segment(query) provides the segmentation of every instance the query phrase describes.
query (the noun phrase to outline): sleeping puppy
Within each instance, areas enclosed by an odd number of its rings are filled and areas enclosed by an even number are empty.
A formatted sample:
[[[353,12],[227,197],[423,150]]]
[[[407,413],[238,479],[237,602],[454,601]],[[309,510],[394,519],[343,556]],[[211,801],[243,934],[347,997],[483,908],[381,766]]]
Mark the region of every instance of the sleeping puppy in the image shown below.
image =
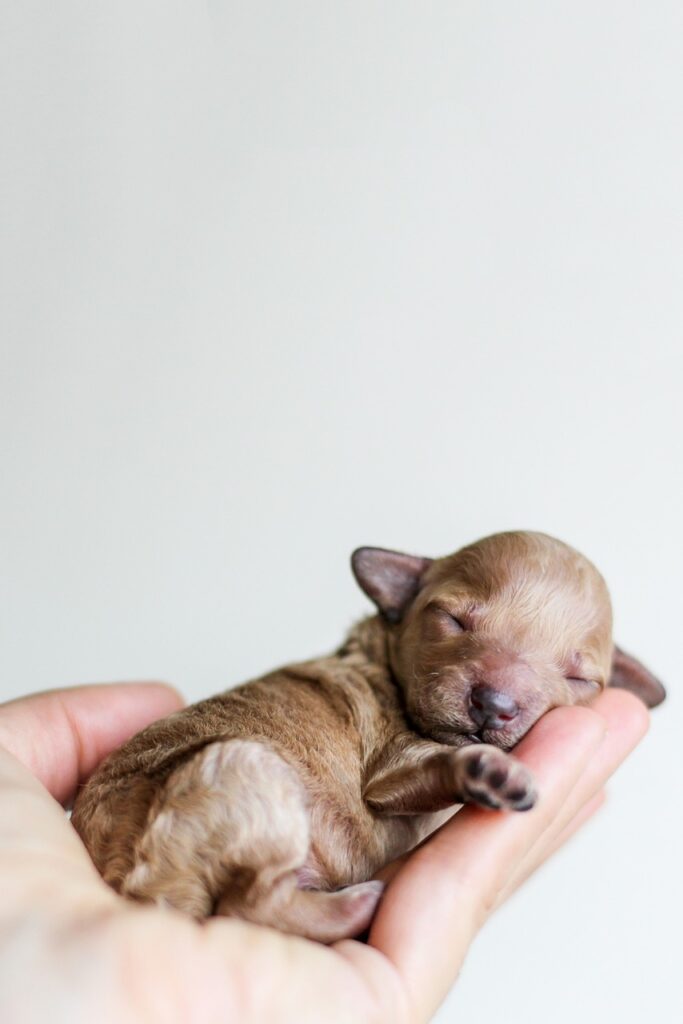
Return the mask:
[[[588,560],[560,541],[539,533],[511,532],[491,536],[442,559],[430,560],[375,548],[361,548],[351,557],[354,575],[380,613],[357,624],[335,655],[287,667],[174,714],[144,730],[104,761],[77,798],[72,820],[105,880],[125,896],[178,908],[199,919],[214,914],[235,916],[327,943],[357,934],[368,926],[381,894],[381,883],[368,880],[388,862],[412,848],[464,802],[513,812],[531,809],[537,796],[529,771],[508,752],[544,713],[555,706],[587,703],[608,684],[631,689],[651,707],[665,699],[663,687],[642,665],[613,646],[611,608],[606,583]]]

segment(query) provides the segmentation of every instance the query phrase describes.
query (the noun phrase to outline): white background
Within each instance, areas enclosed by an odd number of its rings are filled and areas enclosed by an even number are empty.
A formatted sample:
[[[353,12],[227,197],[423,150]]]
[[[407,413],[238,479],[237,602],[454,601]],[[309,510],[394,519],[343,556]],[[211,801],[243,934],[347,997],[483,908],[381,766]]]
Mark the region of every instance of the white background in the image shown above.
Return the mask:
[[[195,699],[285,662],[327,651],[367,606],[347,570],[350,549],[367,542],[436,556],[499,528],[529,527],[556,533],[594,558],[612,586],[618,638],[668,681],[671,694],[641,749],[614,782],[609,808],[486,928],[437,1020],[532,1024],[680,1019],[681,797],[679,662],[682,498],[683,148],[682,7],[673,2],[328,2],[5,2],[0,13],[2,269],[0,697],[78,681],[162,677]]]

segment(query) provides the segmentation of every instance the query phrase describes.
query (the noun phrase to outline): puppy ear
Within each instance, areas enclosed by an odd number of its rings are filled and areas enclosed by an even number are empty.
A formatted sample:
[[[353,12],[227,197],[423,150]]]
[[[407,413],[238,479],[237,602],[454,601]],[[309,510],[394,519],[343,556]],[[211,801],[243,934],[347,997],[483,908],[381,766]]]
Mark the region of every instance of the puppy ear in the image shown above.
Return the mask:
[[[649,707],[654,707],[660,704],[666,697],[666,692],[664,687],[658,679],[635,658],[627,654],[615,644],[614,649],[612,667],[609,685],[625,689],[635,694]]]
[[[421,578],[433,560],[373,547],[362,547],[353,552],[351,559],[352,570],[357,581],[365,593],[377,606],[382,615],[390,622],[395,623],[399,621],[419,589]]]

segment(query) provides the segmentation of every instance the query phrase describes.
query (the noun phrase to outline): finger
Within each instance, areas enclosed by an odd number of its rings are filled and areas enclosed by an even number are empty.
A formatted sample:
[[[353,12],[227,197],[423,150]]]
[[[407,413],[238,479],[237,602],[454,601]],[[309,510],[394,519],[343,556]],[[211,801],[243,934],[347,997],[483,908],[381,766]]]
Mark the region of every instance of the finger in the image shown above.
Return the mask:
[[[602,741],[606,726],[601,716],[586,708],[566,708],[553,711],[540,720],[518,749],[519,756],[534,772],[542,795],[535,810],[524,815],[494,814],[472,807],[465,808],[412,856],[390,885],[371,930],[370,943],[384,952],[403,976],[419,1020],[428,1019],[447,991],[476,929],[493,902],[507,869],[543,832]]]
[[[605,790],[601,790],[583,805],[579,811],[564,827],[560,832],[553,837],[535,845],[532,857],[526,858],[523,863],[507,885],[502,889],[497,898],[494,909],[496,909],[520,888],[531,875],[578,832],[602,807],[606,800]]]
[[[562,808],[547,830],[537,841],[517,868],[518,879],[514,873],[507,883],[508,892],[502,894],[502,900],[511,892],[546,858],[548,849],[556,846],[562,833],[581,813],[582,808],[600,792],[609,778],[646,733],[649,725],[649,715],[643,703],[628,692],[609,688],[594,702],[593,707],[609,725],[605,739],[591,760]]]
[[[157,683],[131,683],[126,684],[92,685],[47,692],[19,699],[0,706],[0,743],[34,774],[58,801],[65,803],[72,797],[79,783],[87,778],[104,756],[149,723],[179,708],[183,702],[179,694],[168,685]]]
[[[543,849],[541,858],[536,866],[545,862],[583,827],[606,803],[607,795],[605,790],[601,790],[585,803],[577,814],[569,821],[558,835]]]

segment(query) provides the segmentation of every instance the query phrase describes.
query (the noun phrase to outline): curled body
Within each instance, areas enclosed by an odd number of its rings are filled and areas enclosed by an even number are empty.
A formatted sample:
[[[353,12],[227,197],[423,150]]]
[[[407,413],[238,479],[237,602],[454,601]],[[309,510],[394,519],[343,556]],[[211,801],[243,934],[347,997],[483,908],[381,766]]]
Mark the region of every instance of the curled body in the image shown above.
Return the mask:
[[[374,548],[358,549],[351,562],[358,581],[379,612],[357,625],[334,655],[287,667],[181,711],[148,727],[103,762],[77,797],[72,820],[104,879],[125,897],[168,905],[200,919],[213,914],[232,915],[326,942],[357,934],[369,925],[383,888],[372,876],[389,861],[411,849],[464,802],[511,812],[531,809],[536,797],[533,778],[509,752],[542,714],[560,704],[586,703],[607,684],[627,686],[652,706],[665,696],[660,683],[638,662],[612,645],[610,596],[599,572],[575,550],[546,535],[520,532],[495,535],[443,559],[430,560]]]
[[[148,727],[103,763],[78,798],[72,818],[103,878],[122,894],[142,900],[164,903],[199,917],[229,913],[327,941],[364,929],[370,920],[382,887],[377,883],[362,886],[385,863],[417,844],[440,820],[433,814],[401,816],[400,821],[374,813],[363,798],[365,786],[377,767],[379,752],[413,737],[386,668],[369,658],[365,650],[383,642],[381,625],[374,619],[361,624],[338,655],[291,666],[194,705]]]

